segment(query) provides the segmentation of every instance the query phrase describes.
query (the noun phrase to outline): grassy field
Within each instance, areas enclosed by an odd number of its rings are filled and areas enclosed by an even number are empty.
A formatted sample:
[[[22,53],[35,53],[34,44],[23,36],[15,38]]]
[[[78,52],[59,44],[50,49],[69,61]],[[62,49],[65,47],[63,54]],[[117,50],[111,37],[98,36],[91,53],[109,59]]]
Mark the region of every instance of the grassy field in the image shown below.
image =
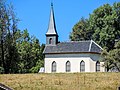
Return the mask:
[[[120,73],[74,73],[70,74],[71,73],[67,74],[0,74],[0,83],[4,84],[14,89],[15,90],[117,90],[117,87],[120,86]]]

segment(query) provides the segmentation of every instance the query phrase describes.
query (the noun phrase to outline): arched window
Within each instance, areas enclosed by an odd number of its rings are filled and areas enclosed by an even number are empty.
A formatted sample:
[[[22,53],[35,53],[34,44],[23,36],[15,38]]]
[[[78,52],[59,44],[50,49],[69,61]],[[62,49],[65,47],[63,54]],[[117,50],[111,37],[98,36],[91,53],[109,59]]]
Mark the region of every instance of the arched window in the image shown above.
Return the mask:
[[[70,72],[71,70],[71,68],[70,61],[67,61],[66,64],[66,72]]]
[[[49,44],[52,44],[52,38],[49,39]]]
[[[80,72],[85,72],[85,63],[86,62],[82,61],[80,63]]]
[[[56,72],[56,62],[54,60],[52,63],[52,72]]]
[[[96,72],[100,72],[100,62],[98,60],[96,63]]]

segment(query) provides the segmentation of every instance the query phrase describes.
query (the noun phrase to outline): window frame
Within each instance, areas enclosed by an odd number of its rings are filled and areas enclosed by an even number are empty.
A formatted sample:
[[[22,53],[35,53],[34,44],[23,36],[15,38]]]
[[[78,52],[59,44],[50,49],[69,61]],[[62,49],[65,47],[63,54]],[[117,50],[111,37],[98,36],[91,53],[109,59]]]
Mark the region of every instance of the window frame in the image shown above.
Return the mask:
[[[57,64],[54,60],[52,63],[51,72],[57,72]]]
[[[66,72],[71,72],[71,65],[70,61],[67,61],[65,67],[66,65]]]
[[[100,62],[98,60],[96,63],[96,72],[100,72]]]
[[[85,62],[82,60],[80,63],[80,72],[85,72]]]
[[[52,38],[49,39],[49,44],[52,44]]]

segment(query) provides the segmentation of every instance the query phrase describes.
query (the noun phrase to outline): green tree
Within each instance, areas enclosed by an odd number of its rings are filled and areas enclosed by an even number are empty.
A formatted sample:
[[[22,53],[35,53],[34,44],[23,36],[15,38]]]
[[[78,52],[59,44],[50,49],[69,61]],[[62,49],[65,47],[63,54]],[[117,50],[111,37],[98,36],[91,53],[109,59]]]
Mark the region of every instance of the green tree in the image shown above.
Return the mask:
[[[113,6],[111,6],[108,4],[102,6],[94,11],[93,14],[91,14],[90,18],[91,22],[93,25],[93,27],[92,27],[95,32],[92,37],[93,37],[93,41],[94,40],[103,47],[105,47],[108,51],[112,49],[113,49],[113,48],[115,44],[115,40],[119,38],[120,38],[119,35],[120,37],[120,29],[117,27],[120,27],[119,22],[119,18],[118,20],[119,15],[117,15],[116,9],[119,9],[119,13],[120,11],[120,3],[117,4],[116,2]],[[117,6],[116,8],[114,7]]]
[[[107,49],[107,51],[108,51],[114,48],[115,42],[115,40],[120,38],[120,2],[116,3],[114,3],[113,6],[111,6],[108,4],[106,4],[94,10],[92,14],[90,14],[90,16],[88,20],[82,19],[73,27],[73,30],[71,34],[70,35],[70,39],[74,41],[79,40],[88,40],[92,39],[96,42],[101,46]]]
[[[19,69],[19,73],[24,73],[37,72],[39,68],[43,66],[43,61],[42,63],[44,56],[42,54],[44,48],[41,44],[41,47],[40,44],[39,40],[35,37],[34,36],[30,37],[30,36],[27,29],[22,32],[18,32],[21,34],[19,34],[20,36],[17,42],[17,46],[20,56]],[[37,68],[37,71],[35,71],[36,69],[34,68]]]
[[[44,45],[39,46],[41,45],[40,44],[39,40],[36,37],[32,36],[32,37],[30,36],[27,29],[26,29],[22,31],[17,28],[17,24],[19,20],[16,17],[14,13],[14,10],[12,5],[6,5],[5,1],[4,0],[0,0],[0,73],[25,73],[34,72],[38,72],[39,68],[43,66],[43,61],[44,55],[42,53],[44,49]]]
[[[30,69],[30,72],[34,73],[38,73],[39,69],[44,66],[44,58],[43,51],[45,47],[45,45],[43,43],[40,48],[39,54],[39,58],[36,63],[35,66]]]
[[[86,28],[87,26],[88,28],[87,24],[88,26],[88,20],[83,18],[81,18],[81,20],[73,27],[73,31],[70,36],[70,39],[73,41],[88,40],[91,38],[88,36],[88,32]]]
[[[3,67],[5,67],[4,56],[4,38],[6,34],[5,24],[6,25],[5,23],[6,19],[5,17],[6,15],[5,5],[4,7],[5,2],[4,4],[3,0],[0,0],[0,49],[1,53],[0,51],[1,56],[0,54],[1,58],[0,59],[1,63],[1,67],[5,68]]]
[[[0,0],[0,48],[1,54],[0,52],[1,56],[0,60],[1,62],[1,67],[5,68],[4,69],[4,72],[7,73],[13,73],[17,72],[17,61],[19,57],[18,52],[17,54],[16,43],[15,34],[17,30],[17,26],[18,18],[17,20],[13,10],[13,6],[11,5],[9,5],[7,6],[4,0]]]
[[[103,61],[105,62],[105,66],[108,72],[109,71],[111,70],[111,71],[115,70],[120,72],[120,41],[116,43],[114,49],[109,51],[110,52],[104,51],[102,53],[103,58],[104,56]]]
[[[103,58],[102,61],[104,61],[104,67],[105,67],[107,72],[113,68],[113,62],[112,58],[109,53],[105,50],[101,53],[101,54]]]
[[[31,47],[29,34],[27,30],[28,29],[24,30],[23,32],[19,32],[20,37],[19,38],[17,42],[17,45],[18,51],[20,55],[19,69],[19,73],[24,73],[29,72],[30,63],[32,55],[31,57]]]

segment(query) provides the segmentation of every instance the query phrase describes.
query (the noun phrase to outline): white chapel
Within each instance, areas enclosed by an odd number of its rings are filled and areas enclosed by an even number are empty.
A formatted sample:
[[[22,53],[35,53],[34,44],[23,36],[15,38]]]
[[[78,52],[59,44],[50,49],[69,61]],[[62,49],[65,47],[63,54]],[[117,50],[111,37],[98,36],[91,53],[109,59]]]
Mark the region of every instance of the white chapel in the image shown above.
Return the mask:
[[[96,43],[92,40],[84,41],[78,41],[62,42],[58,42],[58,34],[56,29],[54,13],[53,6],[51,3],[50,19],[49,22],[48,30],[46,34],[46,44],[45,48],[43,52],[45,56],[44,63],[45,73],[67,73],[86,72],[105,72],[105,68],[103,67],[104,63],[99,61],[101,58],[101,52],[103,49]]]

